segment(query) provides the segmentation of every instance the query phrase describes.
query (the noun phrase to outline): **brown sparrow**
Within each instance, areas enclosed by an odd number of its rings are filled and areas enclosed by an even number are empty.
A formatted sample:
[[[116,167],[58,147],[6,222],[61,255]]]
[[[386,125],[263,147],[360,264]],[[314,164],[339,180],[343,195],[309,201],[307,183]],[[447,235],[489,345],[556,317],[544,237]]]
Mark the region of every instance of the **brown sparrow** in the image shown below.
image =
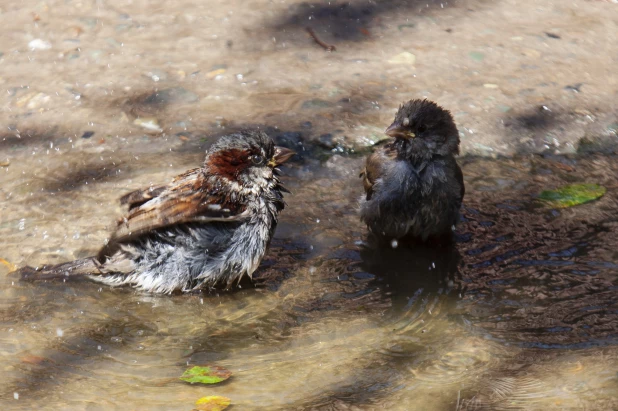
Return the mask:
[[[26,281],[83,276],[112,286],[129,285],[149,292],[168,293],[179,290],[185,291],[222,284],[229,287],[244,275],[251,277],[265,254],[276,227],[279,213],[285,208],[282,192],[287,192],[278,178],[278,166],[295,154],[290,150],[275,146],[271,138],[261,131],[247,131],[221,137],[207,152],[203,167],[190,170],[174,178],[171,183],[130,192],[119,200],[128,206],[128,213],[121,219],[106,246],[95,256],[57,265],[38,268],[25,267],[18,271]]]

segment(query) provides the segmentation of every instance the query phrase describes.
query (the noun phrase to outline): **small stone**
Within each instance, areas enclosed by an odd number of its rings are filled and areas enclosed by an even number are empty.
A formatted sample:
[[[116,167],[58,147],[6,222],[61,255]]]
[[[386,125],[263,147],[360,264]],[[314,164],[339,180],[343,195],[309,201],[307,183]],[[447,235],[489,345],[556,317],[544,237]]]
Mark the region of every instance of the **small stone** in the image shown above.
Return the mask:
[[[151,78],[154,82],[163,81],[167,80],[167,75],[168,74],[163,71],[159,70],[153,70],[145,74],[147,77]]]
[[[493,89],[497,89],[499,86],[496,84],[490,83],[486,83],[482,85],[486,88]]]
[[[0,167],[8,167],[10,165],[10,161],[7,159],[5,160],[0,160]]]
[[[122,47],[122,44],[115,39],[110,37],[111,38],[107,38],[106,41],[110,46],[114,48],[118,48]]]
[[[286,147],[292,147],[301,146],[303,143],[302,134],[299,132],[283,132],[275,137],[275,142],[279,145]]]
[[[528,48],[524,48],[522,51],[522,52],[525,56],[534,58],[538,58],[542,55],[541,54],[538,50]]]
[[[25,107],[29,109],[35,109],[48,102],[51,98],[49,95],[42,93],[31,92],[33,93],[29,93],[17,100],[16,105],[18,107]]]
[[[91,57],[95,60],[97,60],[103,55],[103,51],[101,50],[93,50],[89,52],[90,56]]]
[[[115,26],[116,33],[117,32],[122,32],[130,30],[133,25],[131,24],[119,24]]]
[[[32,50],[47,50],[51,48],[52,47],[51,43],[48,42],[41,39],[34,39],[28,43],[28,47]]]
[[[144,128],[151,131],[161,132],[163,131],[160,127],[156,118],[146,117],[142,117],[144,118],[138,118],[134,120],[134,124]]]
[[[326,148],[331,149],[337,146],[336,145],[336,144],[331,133],[327,133],[319,136],[318,140],[320,144]]]
[[[206,77],[210,79],[215,79],[216,77],[221,75],[225,73],[227,69],[223,68],[219,68],[206,73]]]
[[[480,52],[472,51],[474,52],[470,52],[469,55],[472,59],[478,62],[480,62],[484,60],[484,54]]]
[[[82,134],[81,138],[86,139],[90,138],[96,133],[93,131],[86,131]]]
[[[416,60],[416,56],[415,55],[411,53],[406,51],[396,55],[387,61],[392,64],[401,64],[414,65]]]
[[[311,129],[312,127],[312,123],[310,121],[306,121],[301,124],[301,127],[305,129]]]
[[[310,99],[312,100],[307,100],[302,104],[301,109],[326,108],[331,107],[332,105],[333,104],[329,102],[321,99]]]
[[[568,85],[564,88],[567,90],[568,90],[572,91],[576,93],[580,93],[581,92],[581,88],[583,85],[583,83],[577,83],[573,85]]]
[[[590,111],[582,108],[576,108],[574,111],[574,113],[582,116],[591,116],[592,114]]]
[[[79,26],[71,26],[68,31],[70,36],[74,37],[78,37],[85,31]]]

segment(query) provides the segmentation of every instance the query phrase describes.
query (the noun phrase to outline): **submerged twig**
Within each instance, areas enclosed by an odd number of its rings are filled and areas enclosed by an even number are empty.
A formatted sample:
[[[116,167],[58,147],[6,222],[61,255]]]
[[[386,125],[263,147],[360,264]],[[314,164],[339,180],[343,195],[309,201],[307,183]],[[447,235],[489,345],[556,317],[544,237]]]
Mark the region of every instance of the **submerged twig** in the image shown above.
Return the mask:
[[[330,45],[320,40],[315,33],[310,27],[306,27],[306,30],[314,41],[328,52],[336,51],[336,47],[334,45]]]

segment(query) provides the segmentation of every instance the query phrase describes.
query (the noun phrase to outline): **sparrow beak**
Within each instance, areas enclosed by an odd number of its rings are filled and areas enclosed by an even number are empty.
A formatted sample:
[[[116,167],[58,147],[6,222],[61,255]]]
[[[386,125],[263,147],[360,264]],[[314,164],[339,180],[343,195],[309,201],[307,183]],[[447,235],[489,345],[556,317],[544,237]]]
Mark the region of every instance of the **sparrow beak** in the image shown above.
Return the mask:
[[[414,138],[416,137],[414,133],[410,131],[405,130],[401,125],[394,123],[387,128],[385,132],[387,136],[391,137],[408,139],[406,138]]]
[[[294,155],[297,154],[292,150],[279,146],[275,146],[275,153],[273,157],[269,162],[268,165],[272,167],[275,167],[284,163],[288,160]]]

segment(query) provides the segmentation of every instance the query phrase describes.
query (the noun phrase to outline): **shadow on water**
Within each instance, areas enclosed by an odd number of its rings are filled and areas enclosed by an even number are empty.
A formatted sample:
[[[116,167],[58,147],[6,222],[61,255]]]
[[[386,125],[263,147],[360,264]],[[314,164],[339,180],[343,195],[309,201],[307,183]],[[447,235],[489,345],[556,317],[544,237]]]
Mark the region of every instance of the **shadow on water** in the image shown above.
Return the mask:
[[[362,248],[360,253],[362,261],[360,267],[379,281],[385,294],[390,297],[395,312],[405,311],[416,302],[420,295],[429,295],[441,293],[454,293],[455,298],[459,292],[456,288],[456,284],[460,284],[459,266],[461,262],[461,256],[455,244],[443,247],[431,247],[422,245],[413,247],[402,245],[395,248],[370,244]]]

